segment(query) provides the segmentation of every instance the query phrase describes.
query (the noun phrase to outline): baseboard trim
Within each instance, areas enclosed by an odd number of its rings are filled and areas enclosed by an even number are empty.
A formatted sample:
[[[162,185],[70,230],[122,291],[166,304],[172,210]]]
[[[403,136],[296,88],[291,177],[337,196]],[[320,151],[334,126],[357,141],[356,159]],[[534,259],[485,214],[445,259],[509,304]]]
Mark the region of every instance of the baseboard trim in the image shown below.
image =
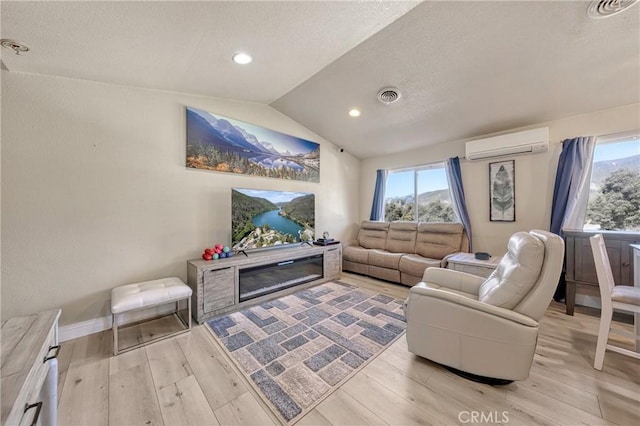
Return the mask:
[[[63,342],[96,333],[106,330],[111,328],[111,317],[102,317],[59,327],[58,334],[58,338],[59,342]]]
[[[576,294],[575,303],[577,305],[589,307],[599,309],[601,308],[600,303],[600,297],[593,296],[584,294]]]
[[[102,317],[71,324],[59,327],[58,334],[58,338],[59,342],[63,342],[93,334],[108,330],[112,328],[112,316]],[[159,306],[148,309],[129,313],[121,315],[119,323],[125,323],[141,321],[170,313],[175,310],[175,303],[173,302],[170,304]]]

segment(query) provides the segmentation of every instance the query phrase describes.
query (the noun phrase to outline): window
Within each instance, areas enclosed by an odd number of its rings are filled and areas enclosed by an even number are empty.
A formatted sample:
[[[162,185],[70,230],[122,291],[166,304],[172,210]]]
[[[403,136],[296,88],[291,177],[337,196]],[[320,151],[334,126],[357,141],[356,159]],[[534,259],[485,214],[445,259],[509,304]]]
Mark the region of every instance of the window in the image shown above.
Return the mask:
[[[598,138],[594,154],[589,196],[584,230],[606,230],[640,232],[640,135],[636,132],[622,135]]]
[[[444,164],[438,163],[416,168],[399,170],[390,172],[386,181],[385,198],[385,221],[451,222],[455,221]]]

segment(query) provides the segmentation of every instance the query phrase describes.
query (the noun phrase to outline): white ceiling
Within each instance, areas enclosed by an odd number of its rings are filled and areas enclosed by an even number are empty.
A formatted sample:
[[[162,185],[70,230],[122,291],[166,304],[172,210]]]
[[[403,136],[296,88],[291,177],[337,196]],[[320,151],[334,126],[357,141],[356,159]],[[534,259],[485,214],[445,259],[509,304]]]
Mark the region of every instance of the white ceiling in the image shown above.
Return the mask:
[[[48,74],[270,104],[305,126],[361,158],[391,153],[440,142],[461,139],[617,106],[640,102],[640,4],[614,17],[597,21],[586,18],[587,1],[522,2],[490,1],[468,2],[400,2],[389,1],[205,2],[1,2],[1,36],[25,42],[33,50],[21,57],[2,51],[2,61],[9,70]],[[386,106],[375,100],[377,90],[389,84],[398,87],[404,96],[398,103]],[[229,60],[236,50],[246,50],[254,56],[253,64],[241,67]],[[347,116],[353,106],[361,108],[362,116],[356,119]]]
[[[2,59],[9,70],[38,73],[256,102],[269,103],[280,97],[319,71],[325,66],[415,6],[417,2],[330,2],[238,1],[180,2],[128,1],[10,2],[2,1],[1,6],[1,37],[23,42],[32,49],[27,55],[17,57],[3,48]],[[252,65],[243,67],[232,62],[231,57],[235,51],[248,51],[254,58]]]

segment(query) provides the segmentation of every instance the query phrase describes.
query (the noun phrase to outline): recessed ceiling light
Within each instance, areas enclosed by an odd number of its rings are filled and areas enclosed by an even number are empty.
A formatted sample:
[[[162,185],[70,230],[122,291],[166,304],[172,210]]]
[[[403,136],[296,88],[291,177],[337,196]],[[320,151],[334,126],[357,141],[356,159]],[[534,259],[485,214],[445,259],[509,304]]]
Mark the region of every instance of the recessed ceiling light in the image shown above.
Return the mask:
[[[248,64],[252,62],[252,58],[249,54],[241,52],[239,52],[234,54],[232,58],[234,62],[244,65],[244,64]]]
[[[362,114],[361,113],[359,110],[354,108],[349,111],[349,115],[352,117],[358,117]]]

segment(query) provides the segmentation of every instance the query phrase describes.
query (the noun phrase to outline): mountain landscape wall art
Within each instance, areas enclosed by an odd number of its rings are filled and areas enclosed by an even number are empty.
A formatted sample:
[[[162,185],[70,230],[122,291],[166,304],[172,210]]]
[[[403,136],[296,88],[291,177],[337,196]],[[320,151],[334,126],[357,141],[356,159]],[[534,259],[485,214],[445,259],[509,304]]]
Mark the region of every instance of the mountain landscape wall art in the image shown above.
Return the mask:
[[[192,168],[283,179],[319,182],[320,146],[316,143],[198,109],[186,107],[187,146],[186,155],[186,166]]]

